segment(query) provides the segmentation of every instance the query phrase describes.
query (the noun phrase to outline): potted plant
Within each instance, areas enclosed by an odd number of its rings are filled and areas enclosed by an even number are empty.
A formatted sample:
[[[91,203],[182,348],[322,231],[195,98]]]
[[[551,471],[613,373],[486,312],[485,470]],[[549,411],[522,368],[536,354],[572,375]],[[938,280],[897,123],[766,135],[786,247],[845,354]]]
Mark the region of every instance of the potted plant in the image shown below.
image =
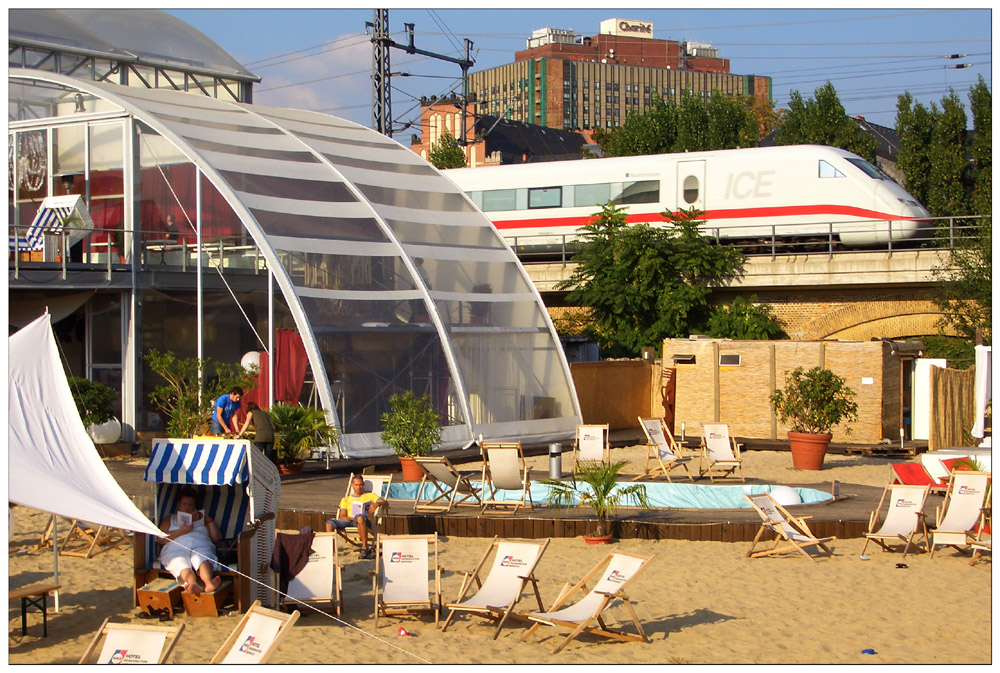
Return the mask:
[[[305,461],[312,453],[313,449],[323,446],[328,446],[338,439],[338,431],[327,422],[325,412],[321,409],[287,404],[278,402],[271,407],[269,414],[274,427],[275,441],[275,449],[278,460],[279,471],[285,474],[301,472]]]
[[[855,392],[848,387],[844,378],[827,369],[818,367],[805,371],[801,366],[786,373],[785,387],[772,393],[769,400],[780,422],[790,427],[788,434],[795,469],[810,470],[821,470],[828,445],[832,437],[831,429],[845,421],[857,421],[858,404],[854,401]],[[845,433],[850,434],[852,428],[846,427]]]
[[[565,508],[571,505],[578,500],[580,506],[589,505],[597,518],[597,525],[593,536],[583,536],[588,544],[609,543],[612,537],[608,519],[614,516],[618,508],[631,500],[643,509],[649,509],[649,504],[644,484],[628,484],[619,486],[617,480],[618,474],[628,463],[624,461],[609,463],[598,461],[580,461],[572,481],[542,480],[541,482],[549,487],[548,502],[551,506]]]
[[[471,322],[474,324],[484,324],[488,323],[491,310],[491,302],[470,302],[470,310]],[[488,294],[492,293],[492,286],[488,283],[481,283],[473,286],[472,292],[478,294]]]
[[[90,437],[97,444],[111,444],[117,442],[121,434],[121,424],[114,414],[113,405],[118,395],[114,389],[104,384],[79,377],[70,377],[68,380],[78,411]]]
[[[391,447],[400,460],[404,481],[420,481],[423,472],[411,458],[429,455],[441,442],[441,418],[431,403],[429,396],[418,397],[411,391],[392,395],[389,399],[390,411],[383,413],[381,419],[383,426],[381,438],[384,443]]]

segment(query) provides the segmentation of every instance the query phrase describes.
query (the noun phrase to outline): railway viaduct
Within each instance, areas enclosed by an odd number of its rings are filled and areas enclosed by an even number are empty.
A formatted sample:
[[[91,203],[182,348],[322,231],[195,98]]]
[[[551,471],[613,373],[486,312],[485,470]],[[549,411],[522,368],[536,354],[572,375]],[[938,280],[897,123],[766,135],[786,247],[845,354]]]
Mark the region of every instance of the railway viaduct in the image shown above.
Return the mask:
[[[827,339],[865,341],[875,338],[903,339],[939,333],[938,321],[942,314],[930,299],[930,291],[935,283],[932,269],[943,266],[948,257],[939,250],[906,250],[786,255],[771,257],[748,257],[742,277],[714,291],[713,300],[725,302],[738,295],[756,295],[759,301],[771,304],[790,338],[804,340]],[[524,263],[527,271],[554,318],[573,310],[564,306],[564,292],[555,291],[556,284],[572,275],[574,262],[559,263]]]

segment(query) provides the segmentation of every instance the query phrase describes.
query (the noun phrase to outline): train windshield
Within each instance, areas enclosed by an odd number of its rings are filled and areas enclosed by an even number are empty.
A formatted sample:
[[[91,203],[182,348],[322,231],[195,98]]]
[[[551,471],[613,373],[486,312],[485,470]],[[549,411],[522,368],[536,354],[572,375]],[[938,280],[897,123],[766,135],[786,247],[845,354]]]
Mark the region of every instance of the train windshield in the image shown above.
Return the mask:
[[[871,178],[881,180],[891,180],[891,178],[884,172],[876,166],[862,159],[854,158],[847,158],[847,161],[857,167]]]

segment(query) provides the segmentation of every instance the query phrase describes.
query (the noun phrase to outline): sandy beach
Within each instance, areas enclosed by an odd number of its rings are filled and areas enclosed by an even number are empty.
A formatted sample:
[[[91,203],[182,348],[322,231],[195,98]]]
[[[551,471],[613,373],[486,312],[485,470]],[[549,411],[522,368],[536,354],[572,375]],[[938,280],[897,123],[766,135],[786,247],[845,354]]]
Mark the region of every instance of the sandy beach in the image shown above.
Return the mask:
[[[372,616],[371,561],[360,560],[355,552],[343,555],[345,610],[339,621],[307,610],[271,661],[277,664],[655,664],[991,664],[991,558],[969,567],[969,557],[945,547],[934,555],[911,554],[904,560],[869,544],[866,561],[859,559],[864,539],[833,541],[834,556],[812,562],[800,556],[747,559],[748,543],[622,540],[615,547],[657,558],[628,588],[651,642],[626,644],[584,634],[557,655],[550,652],[566,632],[544,626],[525,643],[519,641],[526,628],[514,621],[494,641],[489,621],[462,615],[443,634],[429,618],[382,618],[376,633]],[[41,638],[41,616],[30,613],[28,635],[21,636],[19,604],[9,603],[8,661],[12,664],[75,663],[106,616],[120,622],[157,623],[136,619],[131,597],[131,547],[123,547],[88,559],[60,556],[59,565],[62,590],[60,613],[50,613],[47,638]],[[792,471],[788,453],[746,452],[744,472],[758,480],[799,485],[832,481],[880,487],[888,480],[888,460],[831,455],[821,472]],[[19,587],[52,576],[52,550],[32,550],[49,516],[41,512],[15,507],[16,530],[9,544],[9,587]],[[579,538],[552,540],[536,571],[546,608],[564,581],[576,581],[609,551],[607,547],[590,547]],[[181,614],[173,620],[186,626],[170,664],[206,663],[239,620],[236,613],[216,619],[193,619]],[[489,539],[453,538],[441,539],[442,587],[446,602],[458,596],[462,571],[471,570],[489,544]],[[624,458],[641,468],[643,448],[614,449],[614,459]],[[632,626],[623,607],[605,613],[607,624]],[[531,458],[543,477],[547,457]],[[533,600],[526,595],[520,606],[533,609]],[[396,634],[401,625],[411,636]]]

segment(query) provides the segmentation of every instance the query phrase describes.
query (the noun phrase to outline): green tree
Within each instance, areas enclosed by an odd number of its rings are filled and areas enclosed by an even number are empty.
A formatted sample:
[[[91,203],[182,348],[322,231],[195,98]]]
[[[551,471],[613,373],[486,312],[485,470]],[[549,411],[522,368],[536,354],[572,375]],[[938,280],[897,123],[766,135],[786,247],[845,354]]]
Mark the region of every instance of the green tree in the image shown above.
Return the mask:
[[[934,117],[928,109],[919,103],[914,104],[912,96],[907,92],[898,98],[897,105],[896,130],[900,140],[897,167],[905,176],[904,187],[920,204],[927,204],[929,179],[932,168],[928,151],[931,143],[934,121]]]
[[[970,146],[970,152],[972,160],[972,195],[971,202],[973,213],[981,215],[990,215],[992,202],[991,163],[992,150],[991,119],[992,102],[991,93],[980,74],[977,84],[970,88],[969,98],[971,111],[973,118],[973,136]]]
[[[630,156],[669,153],[674,151],[678,133],[678,110],[673,101],[665,102],[662,98],[654,97],[649,110],[644,113],[630,113],[623,124],[612,132],[603,131],[599,134],[595,132],[594,138],[605,152],[605,156]]]
[[[613,357],[637,357],[644,346],[659,345],[664,338],[688,336],[692,331],[703,331],[709,315],[707,300],[712,286],[739,273],[745,260],[742,252],[730,246],[716,246],[700,234],[696,210],[662,214],[674,224],[670,227],[654,227],[646,223],[626,224],[626,211],[607,202],[584,229],[584,244],[575,259],[577,266],[571,277],[559,285],[559,289],[571,290],[566,297],[570,304],[589,308],[594,320],[592,331],[606,354]]]
[[[439,169],[444,169],[461,168],[466,167],[466,156],[464,150],[452,134],[446,129],[436,143],[434,143],[429,152],[429,160],[432,165]]]
[[[975,337],[977,329],[981,330],[985,343],[991,343],[992,306],[992,252],[991,219],[977,220],[973,234],[956,240],[956,244],[949,254],[947,263],[934,269],[934,276],[938,284],[934,302],[945,313],[939,326],[944,327],[951,326],[962,336],[971,342]]]
[[[678,130],[676,143],[673,152],[694,151],[703,151],[708,149],[708,134],[710,119],[704,100],[686,93],[682,96],[678,114]]]
[[[875,138],[862,132],[854,120],[848,117],[832,84],[828,82],[815,90],[814,97],[805,100],[797,89],[791,92],[788,111],[782,124],[778,129],[775,138],[775,145],[813,144],[837,147],[854,153],[868,160],[873,160],[877,142]]]
[[[729,97],[715,91],[707,105],[709,123],[707,134],[706,149],[713,150],[752,147],[756,146],[760,137],[758,131],[759,122],[754,114],[754,100],[741,96]]]
[[[935,104],[930,107],[934,118],[929,150],[930,173],[928,177],[927,208],[935,216],[965,215],[969,213],[968,199],[970,170],[967,154],[967,119],[961,100],[952,90],[941,102],[941,109],[939,113]]]
[[[738,295],[730,304],[713,308],[708,323],[708,332],[711,337],[745,340],[766,340],[787,338],[782,324],[769,304],[757,302],[757,297],[753,294],[748,300]]]

